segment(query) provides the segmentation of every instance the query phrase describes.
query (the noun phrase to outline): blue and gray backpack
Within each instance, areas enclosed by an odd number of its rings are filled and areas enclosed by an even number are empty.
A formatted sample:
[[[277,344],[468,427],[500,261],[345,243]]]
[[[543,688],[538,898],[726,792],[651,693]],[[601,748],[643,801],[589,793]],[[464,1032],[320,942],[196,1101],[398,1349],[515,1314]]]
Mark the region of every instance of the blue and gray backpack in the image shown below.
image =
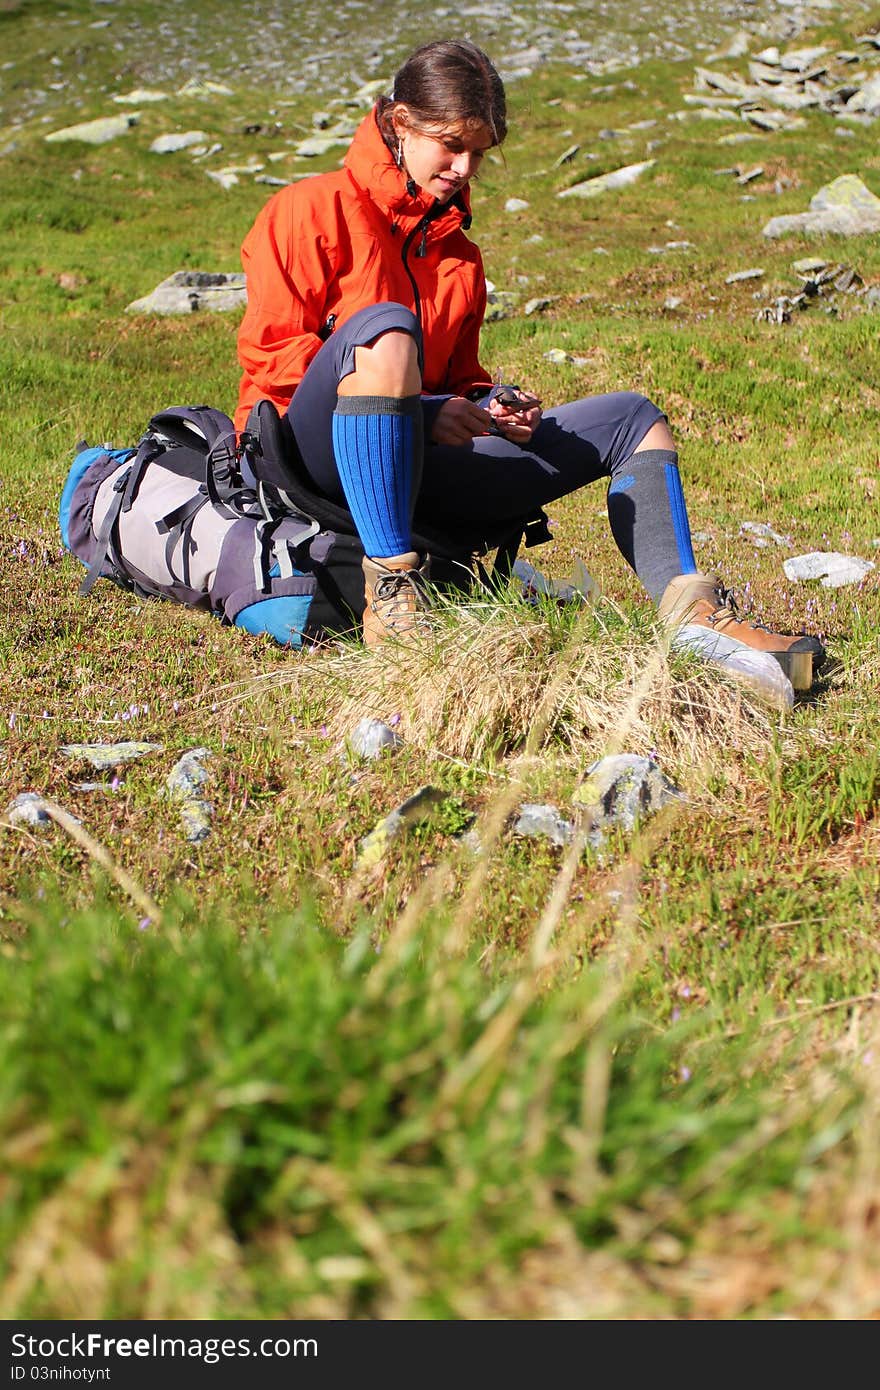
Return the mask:
[[[59,520],[63,544],[88,568],[79,592],[89,594],[99,578],[106,578],[143,597],[158,597],[210,611],[227,623],[294,647],[359,630],[364,607],[363,550],[348,510],[316,493],[303,468],[290,427],[270,401],[261,401],[253,408],[245,429],[238,437],[229,416],[207,406],[176,407],[155,414],[136,448],[78,447],[61,496]],[[514,524],[504,523],[495,534],[442,533],[420,526],[413,547],[431,554],[431,582],[464,591],[486,575],[479,558],[496,548],[493,580],[508,576],[524,534],[528,545],[549,538],[543,513]]]

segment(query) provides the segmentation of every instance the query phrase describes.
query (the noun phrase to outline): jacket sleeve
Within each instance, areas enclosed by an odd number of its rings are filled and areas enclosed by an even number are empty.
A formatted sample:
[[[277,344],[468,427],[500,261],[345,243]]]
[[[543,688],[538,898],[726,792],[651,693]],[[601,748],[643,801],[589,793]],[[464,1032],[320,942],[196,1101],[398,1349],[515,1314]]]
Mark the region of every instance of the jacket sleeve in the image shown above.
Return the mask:
[[[307,198],[297,198],[300,188],[284,189],[265,205],[244,242],[241,255],[247,282],[247,307],[238,333],[238,355],[243,371],[242,396],[270,398],[282,412],[324,340],[318,335],[325,321],[326,290],[333,278],[333,257]]]
[[[486,283],[481,257],[474,247],[476,253],[475,280],[471,303],[457,335],[454,349],[450,357],[447,384],[449,391],[458,396],[472,396],[477,392],[487,392],[492,386],[492,376],[481,364],[479,358],[479,341],[487,300]]]

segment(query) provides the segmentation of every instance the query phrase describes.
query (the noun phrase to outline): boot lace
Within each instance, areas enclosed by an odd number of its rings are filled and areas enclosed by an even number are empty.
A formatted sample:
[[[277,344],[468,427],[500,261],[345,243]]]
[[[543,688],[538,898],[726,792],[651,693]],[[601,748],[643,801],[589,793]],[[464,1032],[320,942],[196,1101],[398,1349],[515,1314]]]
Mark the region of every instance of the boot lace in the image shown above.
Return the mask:
[[[749,627],[769,632],[771,629],[765,624],[740,615],[733,591],[719,582],[715,587],[715,593],[719,606],[709,617],[708,621],[713,625],[725,619],[731,618],[735,621]]]
[[[391,572],[378,578],[373,590],[373,610],[386,626],[393,629],[397,626],[411,626],[414,614],[422,614],[430,605],[421,574],[416,570]]]

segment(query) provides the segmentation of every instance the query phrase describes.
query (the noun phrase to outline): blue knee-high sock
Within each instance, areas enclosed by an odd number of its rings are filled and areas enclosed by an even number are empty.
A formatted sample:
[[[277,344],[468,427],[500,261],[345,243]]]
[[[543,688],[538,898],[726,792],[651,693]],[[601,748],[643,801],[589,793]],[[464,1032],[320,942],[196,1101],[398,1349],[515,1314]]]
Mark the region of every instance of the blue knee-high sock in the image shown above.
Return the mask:
[[[410,526],[413,502],[421,479],[423,420],[420,396],[392,397],[339,396],[332,420],[332,442],[337,468],[345,497],[367,556],[376,557],[396,556],[412,550]]]
[[[681,574],[697,572],[688,518],[678,466],[678,455],[672,450],[645,450],[636,453],[614,468],[607,499],[608,513],[613,536],[622,554],[653,598],[658,601],[671,579]]]

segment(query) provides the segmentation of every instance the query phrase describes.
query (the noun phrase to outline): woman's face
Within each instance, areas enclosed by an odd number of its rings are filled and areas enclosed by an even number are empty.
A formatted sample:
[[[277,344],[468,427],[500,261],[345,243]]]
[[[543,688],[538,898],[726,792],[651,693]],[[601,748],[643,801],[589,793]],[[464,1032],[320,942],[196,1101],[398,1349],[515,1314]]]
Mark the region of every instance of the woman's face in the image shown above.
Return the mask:
[[[409,175],[420,188],[441,203],[447,203],[477,172],[484,156],[494,143],[487,126],[470,127],[460,123],[434,127],[416,127],[409,122],[404,108],[395,112],[394,128],[402,144],[404,166]]]

